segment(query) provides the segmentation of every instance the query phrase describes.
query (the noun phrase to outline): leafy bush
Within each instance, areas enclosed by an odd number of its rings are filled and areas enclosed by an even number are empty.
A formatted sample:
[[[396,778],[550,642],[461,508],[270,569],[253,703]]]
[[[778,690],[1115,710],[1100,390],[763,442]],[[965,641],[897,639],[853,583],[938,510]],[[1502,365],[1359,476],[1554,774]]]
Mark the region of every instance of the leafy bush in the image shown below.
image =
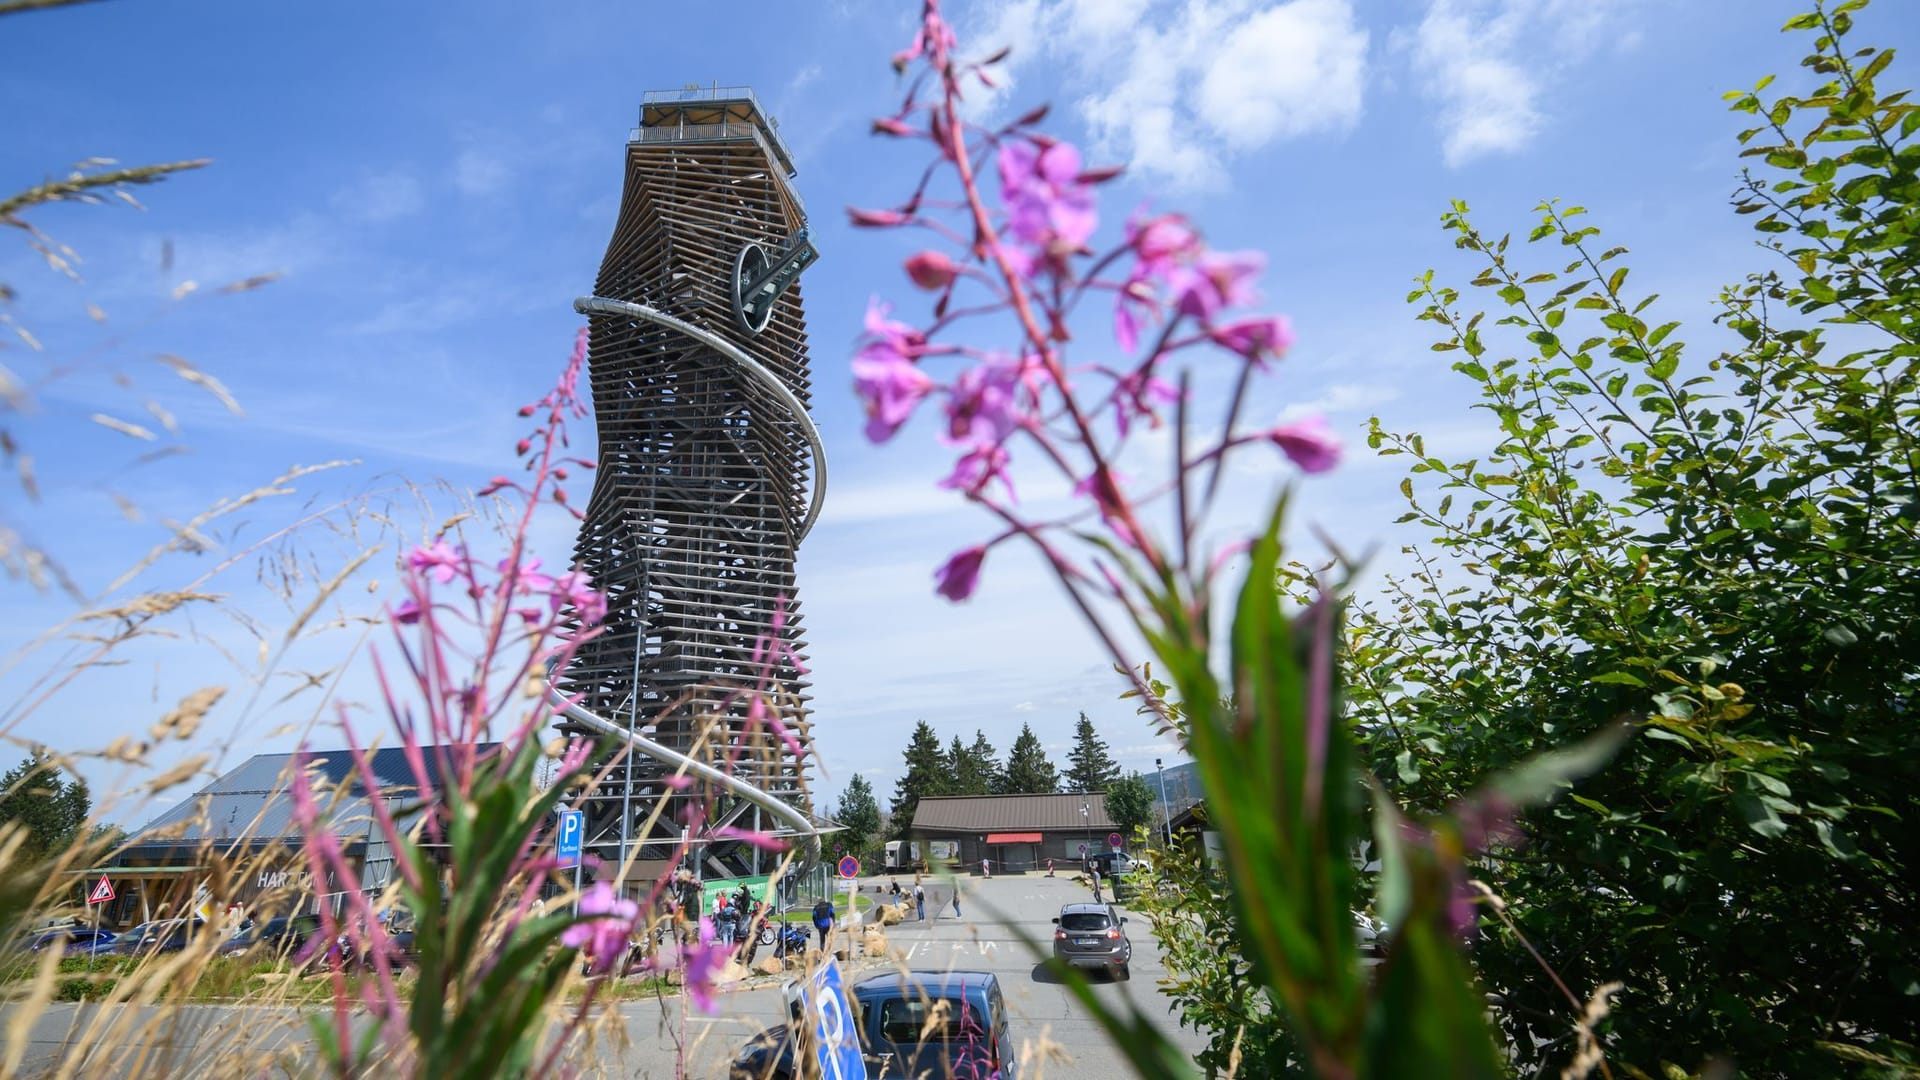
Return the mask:
[[[1770,80],[1731,96],[1733,110],[1760,120],[1740,138],[1761,168],[1734,197],[1780,262],[1721,293],[1719,322],[1734,333],[1727,351],[1700,359],[1651,297],[1632,292],[1622,247],[1605,248],[1579,208],[1546,203],[1524,249],[1480,231],[1457,202],[1444,220],[1498,314],[1491,318],[1428,274],[1412,296],[1500,429],[1494,451],[1471,461],[1436,457],[1418,434],[1372,430],[1379,452],[1411,458],[1406,520],[1429,534],[1418,571],[1355,620],[1346,668],[1358,674],[1348,702],[1373,766],[1415,810],[1441,808],[1491,772],[1632,713],[1647,735],[1566,803],[1524,816],[1522,830],[1477,867],[1508,907],[1474,955],[1519,1063],[1530,1068],[1574,1055],[1571,1022],[1600,983],[1625,984],[1603,1040],[1613,1056],[1644,1068],[1696,1069],[1722,1054],[1756,1077],[1832,1074],[1836,1054],[1899,1055],[1913,1038],[1920,979],[1920,877],[1914,698],[1920,683],[1920,249],[1919,110],[1880,88],[1893,52],[1846,45],[1856,0],[1789,21],[1816,38],[1804,65],[1827,81],[1805,97],[1765,97]]]

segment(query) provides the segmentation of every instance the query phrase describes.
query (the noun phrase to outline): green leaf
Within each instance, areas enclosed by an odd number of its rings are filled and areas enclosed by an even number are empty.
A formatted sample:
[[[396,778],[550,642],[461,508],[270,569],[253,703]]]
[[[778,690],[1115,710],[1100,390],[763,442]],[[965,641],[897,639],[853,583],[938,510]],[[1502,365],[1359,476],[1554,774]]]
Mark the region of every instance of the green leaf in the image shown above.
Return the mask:
[[[1575,745],[1537,755],[1511,770],[1492,779],[1486,786],[1514,806],[1529,806],[1545,801],[1573,781],[1597,770],[1613,757],[1634,733],[1633,724],[1617,720]]]
[[[1777,815],[1772,805],[1761,799],[1747,793],[1738,793],[1733,796],[1733,803],[1737,812],[1750,829],[1764,837],[1772,839],[1787,833],[1788,827]]]
[[[1858,635],[1847,626],[1836,624],[1826,627],[1823,631],[1823,637],[1829,642],[1840,647],[1850,647],[1858,642]]]

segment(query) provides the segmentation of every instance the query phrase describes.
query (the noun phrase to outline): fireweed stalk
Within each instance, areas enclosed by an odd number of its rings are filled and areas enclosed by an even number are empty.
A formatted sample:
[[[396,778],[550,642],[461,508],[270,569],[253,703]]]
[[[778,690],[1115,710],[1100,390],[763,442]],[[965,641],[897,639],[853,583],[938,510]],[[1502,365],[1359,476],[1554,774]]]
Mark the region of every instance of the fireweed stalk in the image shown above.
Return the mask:
[[[937,0],[925,0],[919,30],[892,63],[908,79],[900,108],[873,123],[875,134],[928,144],[933,156],[903,203],[848,212],[855,227],[923,230],[944,241],[905,260],[908,281],[933,297],[925,322],[899,322],[886,302],[872,300],[852,372],[872,442],[889,442],[924,405],[942,412],[938,439],[958,455],[939,486],[959,492],[996,522],[995,534],[954,554],[934,572],[937,592],[956,602],[971,597],[995,547],[1017,541],[1036,550],[1138,694],[1196,758],[1255,980],[1277,1006],[1300,1047],[1294,1066],[1320,1076],[1498,1076],[1503,1070],[1462,950],[1461,925],[1472,920],[1465,858],[1484,845],[1508,839],[1508,815],[1603,759],[1618,735],[1525,766],[1452,815],[1414,825],[1357,765],[1338,715],[1339,601],[1315,587],[1297,618],[1282,610],[1280,540],[1285,498],[1277,500],[1263,534],[1208,555],[1195,549],[1231,458],[1255,448],[1279,453],[1306,474],[1334,469],[1341,449],[1321,418],[1243,429],[1252,381],[1269,373],[1294,340],[1286,317],[1254,311],[1263,256],[1211,247],[1186,217],[1137,209],[1124,222],[1117,247],[1092,248],[1101,221],[1098,190],[1120,170],[1088,167],[1075,147],[1038,129],[1045,107],[993,128],[972,122],[962,104],[969,85],[994,86],[1000,55],[967,62]],[[1191,1075],[1194,1066],[1140,1012],[1103,1005],[1073,971],[1061,974],[1145,1076]],[[1376,902],[1395,930],[1377,971],[1362,967],[1350,912],[1366,905],[1352,859],[1367,822],[1369,786],[1374,843],[1385,865]],[[1015,455],[1030,456],[1070,486],[1077,505],[1060,517],[1039,518],[1021,509],[1012,477]],[[1217,438],[1194,446],[1193,363],[1231,370]],[[1173,425],[1169,477],[1135,484],[1116,467],[1142,431]],[[1245,553],[1250,565],[1232,612],[1226,650],[1213,645],[1215,578],[1229,556]],[[1118,633],[1127,624],[1141,635],[1184,707],[1167,708]],[[1075,327],[1110,321],[1113,344],[1091,350],[1115,360],[1070,361]],[[1150,529],[1148,509],[1170,502],[1171,540]]]
[[[327,808],[330,793],[317,791],[304,767],[291,780],[293,804],[316,891],[343,893],[343,911],[325,904],[311,957],[331,967],[332,1008],[312,1024],[328,1065],[336,1075],[546,1075],[592,1017],[604,979],[591,978],[576,1004],[560,1006],[562,992],[581,955],[594,976],[617,970],[644,906],[615,899],[604,884],[587,892],[578,917],[564,909],[542,915],[535,898],[557,865],[542,839],[552,812],[566,797],[580,798],[599,779],[586,767],[591,745],[577,739],[542,749],[538,735],[554,716],[542,687],[548,667],[562,667],[605,615],[605,598],[577,570],[549,576],[525,552],[536,509],[550,501],[571,508],[563,482],[595,463],[568,453],[568,424],[587,415],[577,389],[588,339],[583,329],[559,381],[543,399],[519,411],[537,425],[517,446],[526,478],[497,477],[478,494],[518,499],[505,558],[484,562],[444,533],[410,552],[402,565],[403,600],[390,611],[398,669],[373,657],[381,697],[414,781],[398,811],[380,789],[369,753],[341,711],[354,774],[375,824],[394,852],[395,879],[379,902],[359,892]],[[718,968],[705,941],[678,954],[688,997],[708,1008]],[[414,949],[398,957],[383,912],[397,907],[414,916]],[[534,780],[537,763],[557,757],[553,782],[543,790]],[[410,988],[397,978],[403,958],[418,968]],[[585,630],[563,633],[574,618]]]

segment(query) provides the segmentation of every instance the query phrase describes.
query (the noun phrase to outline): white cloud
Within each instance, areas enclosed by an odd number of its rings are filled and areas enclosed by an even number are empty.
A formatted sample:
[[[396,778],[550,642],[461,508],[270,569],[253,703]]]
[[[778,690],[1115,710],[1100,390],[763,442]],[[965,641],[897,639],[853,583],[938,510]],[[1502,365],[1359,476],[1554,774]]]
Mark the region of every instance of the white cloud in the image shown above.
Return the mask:
[[[504,161],[498,157],[474,148],[467,148],[456,156],[454,171],[454,182],[463,193],[474,196],[483,196],[493,194],[504,188],[510,180],[510,170]]]
[[[418,179],[406,171],[398,170],[391,172],[371,175],[359,182],[335,193],[329,201],[336,211],[351,219],[371,224],[387,223],[417,213],[425,206],[424,190]]]
[[[1612,25],[1631,0],[1430,0],[1425,16],[1411,35],[1396,35],[1396,43],[1408,53],[1423,89],[1436,106],[1445,162],[1455,167],[1486,155],[1515,152],[1525,146],[1544,126],[1541,76],[1604,47],[1631,48],[1635,36],[1614,34]]]
[[[1396,387],[1385,383],[1337,383],[1327,388],[1326,392],[1312,399],[1291,402],[1282,409],[1277,419],[1282,422],[1296,420],[1307,416],[1337,414],[1366,409],[1397,399],[1400,393]]]
[[[1089,86],[1077,104],[1095,139],[1095,157],[1123,160],[1138,172],[1193,189],[1220,185],[1226,159],[1282,139],[1350,129],[1361,115],[1369,34],[1357,26],[1351,0],[1011,0],[995,7],[963,37],[984,52],[1012,45],[1003,87],[982,103],[989,109],[1003,97],[1021,68],[1039,60],[1059,61],[1069,74],[1065,87]]]

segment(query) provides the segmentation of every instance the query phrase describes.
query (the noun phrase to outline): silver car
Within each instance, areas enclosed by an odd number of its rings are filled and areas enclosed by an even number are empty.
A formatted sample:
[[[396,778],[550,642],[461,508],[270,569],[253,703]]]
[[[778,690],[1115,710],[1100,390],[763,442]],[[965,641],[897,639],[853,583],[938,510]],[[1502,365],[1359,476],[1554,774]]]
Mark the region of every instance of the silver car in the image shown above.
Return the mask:
[[[1123,980],[1130,978],[1131,945],[1123,929],[1126,920],[1113,905],[1104,903],[1073,903],[1065,905],[1055,919],[1054,954],[1058,960],[1077,967],[1102,969]]]

